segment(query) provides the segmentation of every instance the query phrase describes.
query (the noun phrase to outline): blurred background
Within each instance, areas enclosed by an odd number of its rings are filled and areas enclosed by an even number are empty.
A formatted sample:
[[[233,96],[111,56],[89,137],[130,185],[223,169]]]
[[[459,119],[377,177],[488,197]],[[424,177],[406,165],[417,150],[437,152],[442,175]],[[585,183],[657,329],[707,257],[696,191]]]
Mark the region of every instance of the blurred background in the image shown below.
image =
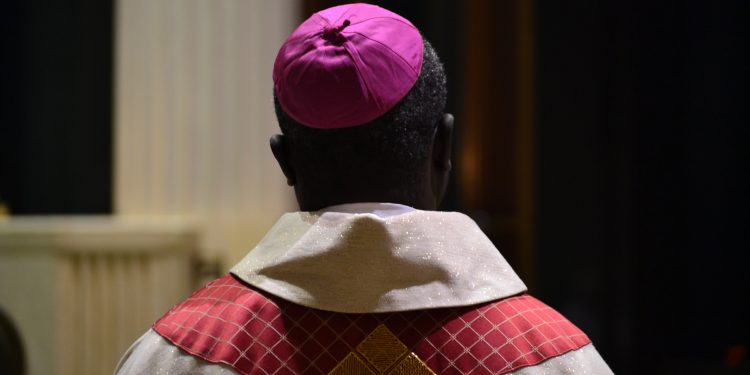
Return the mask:
[[[748,1],[653,1],[645,2],[514,0],[416,0],[374,2],[409,18],[432,43],[445,63],[449,79],[448,111],[456,114],[455,173],[443,209],[466,212],[479,223],[535,294],[585,330],[616,373],[750,374],[750,297],[747,158],[748,126]],[[268,138],[277,131],[271,97],[271,67],[279,46],[299,22],[315,11],[343,2],[322,0],[162,0],[83,0],[72,2],[8,0],[0,6],[2,48],[0,132],[0,329],[3,373],[108,374],[121,354],[152,322],[202,282],[224,273],[254,245],[282,212],[296,209],[292,193],[269,153]]]

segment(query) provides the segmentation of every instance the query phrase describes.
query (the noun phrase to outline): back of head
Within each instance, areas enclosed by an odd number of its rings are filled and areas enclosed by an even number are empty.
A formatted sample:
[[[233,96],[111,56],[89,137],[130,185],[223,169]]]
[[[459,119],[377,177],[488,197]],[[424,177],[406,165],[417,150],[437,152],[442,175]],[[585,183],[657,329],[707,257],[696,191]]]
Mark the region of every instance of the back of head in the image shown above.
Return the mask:
[[[315,60],[296,65],[286,62],[279,63],[286,46],[280,51],[275,70],[274,102],[279,125],[284,136],[296,192],[301,206],[306,206],[303,201],[318,200],[323,197],[321,205],[365,201],[413,202],[429,183],[429,159],[436,128],[443,116],[447,94],[444,70],[434,48],[413,28],[418,38],[411,41],[419,45],[402,47],[401,51],[418,48],[422,55],[415,74],[406,70],[402,76],[390,69],[391,61],[371,61],[375,59],[400,59],[398,54],[380,54],[367,46],[361,47],[356,39],[347,41],[346,27],[339,26],[339,34],[332,37],[326,35],[332,28],[323,26],[319,30],[323,48],[338,48],[344,52],[344,58],[352,55],[352,69],[366,77],[354,80],[340,79],[347,71],[330,73],[330,67]],[[341,95],[342,85],[365,85],[365,99]],[[392,97],[393,87],[402,88],[404,81],[408,83],[403,95]],[[381,22],[371,22],[371,27],[382,29],[390,26]],[[338,61],[333,69],[349,69]],[[379,84],[388,80],[397,80],[397,85]],[[374,69],[370,67],[360,68],[361,64],[378,65]],[[316,69],[324,70],[326,74],[317,74]],[[378,97],[380,88],[386,97]],[[377,71],[385,65],[386,73]],[[306,97],[304,90],[314,91]],[[347,19],[342,25],[354,24]],[[360,28],[366,26],[366,22],[360,21]],[[309,101],[316,101],[315,106],[309,106]],[[330,55],[330,51],[325,51],[324,59]],[[359,87],[354,87],[356,92],[364,91]],[[359,29],[351,33],[360,36]],[[390,106],[382,104],[389,101],[393,102]],[[317,47],[303,46],[303,50]]]

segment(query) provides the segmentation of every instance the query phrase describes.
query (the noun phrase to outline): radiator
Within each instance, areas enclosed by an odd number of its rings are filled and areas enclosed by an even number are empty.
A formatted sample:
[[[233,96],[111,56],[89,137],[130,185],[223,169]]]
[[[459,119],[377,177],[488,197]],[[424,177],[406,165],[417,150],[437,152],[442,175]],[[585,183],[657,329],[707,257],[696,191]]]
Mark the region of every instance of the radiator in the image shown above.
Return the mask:
[[[24,347],[27,373],[31,375],[40,374],[111,374],[121,356],[132,342],[145,332],[153,321],[186,296],[194,288],[192,267],[198,239],[196,227],[188,222],[173,218],[59,217],[28,217],[0,220],[0,307],[8,313],[20,332]]]

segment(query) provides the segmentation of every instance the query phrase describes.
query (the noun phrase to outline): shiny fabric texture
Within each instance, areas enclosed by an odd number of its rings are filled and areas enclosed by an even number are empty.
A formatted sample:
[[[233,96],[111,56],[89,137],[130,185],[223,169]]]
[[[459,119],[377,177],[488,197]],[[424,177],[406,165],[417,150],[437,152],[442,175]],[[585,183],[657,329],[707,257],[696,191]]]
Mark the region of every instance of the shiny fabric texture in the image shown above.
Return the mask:
[[[115,372],[118,375],[139,375],[143,374],[158,375],[190,374],[195,375],[234,375],[238,373],[235,369],[223,363],[213,363],[192,355],[180,349],[157,333],[152,329],[148,329],[131,347],[122,359]],[[608,375],[612,373],[593,345],[589,344],[581,348],[556,357],[551,358],[536,365],[523,367],[508,374],[509,375]]]
[[[403,99],[416,82],[421,70],[423,54],[423,41],[420,33],[408,20],[383,8],[367,4],[348,4],[327,9],[314,14],[299,26],[283,44],[276,58],[273,71],[274,88],[281,107],[296,121],[309,127],[328,129],[349,127],[367,123],[384,114]]]
[[[348,313],[387,312],[471,305],[513,296],[526,291],[526,287],[500,253],[472,219],[462,213],[414,210],[385,218],[370,213],[322,212],[300,212],[284,214],[258,245],[230,271],[246,283],[297,304],[323,310]]]
[[[532,297],[525,294],[475,306],[375,314],[342,314],[303,307],[253,289],[229,274],[213,282],[174,308],[154,324],[153,329],[182,350],[211,362],[227,364],[241,374],[327,374],[370,334],[382,324],[435,373],[444,374],[504,374],[560,356],[590,344],[588,337],[559,313]]]

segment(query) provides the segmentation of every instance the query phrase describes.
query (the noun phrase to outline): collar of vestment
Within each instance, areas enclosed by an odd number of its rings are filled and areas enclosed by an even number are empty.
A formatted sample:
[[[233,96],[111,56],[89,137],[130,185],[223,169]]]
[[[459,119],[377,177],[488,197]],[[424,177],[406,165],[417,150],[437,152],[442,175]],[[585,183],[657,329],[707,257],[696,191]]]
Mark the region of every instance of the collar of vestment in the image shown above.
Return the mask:
[[[335,206],[316,212],[285,213],[255,248],[241,261],[231,269],[231,273],[252,286],[297,304],[322,310],[347,313],[373,313],[474,305],[512,296],[526,291],[526,287],[499,252],[473,220],[461,213],[417,210],[406,206],[384,203],[363,203]]]

